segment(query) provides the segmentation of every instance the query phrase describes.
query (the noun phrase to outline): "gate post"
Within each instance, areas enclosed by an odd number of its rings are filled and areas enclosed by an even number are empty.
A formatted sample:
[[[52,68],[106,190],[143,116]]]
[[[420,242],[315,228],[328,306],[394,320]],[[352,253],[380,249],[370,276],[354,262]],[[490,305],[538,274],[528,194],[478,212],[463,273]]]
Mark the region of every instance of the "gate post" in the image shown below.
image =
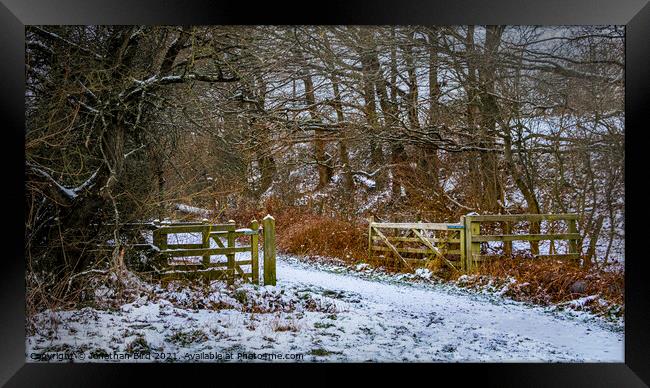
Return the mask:
[[[275,234],[275,219],[270,215],[268,215],[263,218],[263,228],[264,250],[264,285],[276,285],[276,257]]]
[[[369,261],[372,257],[372,249],[373,243],[372,238],[373,234],[372,229],[372,223],[374,222],[374,218],[375,217],[371,216],[368,219],[369,224],[368,239],[368,259]]]
[[[465,234],[465,258],[466,256],[465,265],[465,269],[467,272],[471,272],[474,266],[474,262],[475,256],[480,254],[480,243],[472,241],[472,236],[480,234],[480,226],[479,222],[472,221],[473,216],[463,216],[462,218],[464,226]]]
[[[154,225],[153,232],[153,245],[160,249],[161,240],[160,227],[160,223],[158,219],[157,219],[153,221],[153,227]]]
[[[251,269],[252,275],[251,282],[254,284],[259,284],[259,254],[258,250],[259,248],[259,244],[258,240],[259,238],[259,225],[258,221],[254,219],[250,224],[250,229],[254,232],[251,236]]]
[[[161,230],[163,224],[157,220],[154,221],[155,229],[153,232],[153,241],[154,245],[158,247],[159,250],[166,250],[168,243],[168,237],[167,233],[162,233],[165,231]]]
[[[227,285],[233,285],[234,283],[236,273],[235,268],[235,253],[231,253],[226,255],[227,259],[227,270],[228,274],[227,279]],[[229,229],[227,235],[227,248],[235,248],[235,238],[234,234],[235,226],[234,227],[235,221],[230,219],[227,223],[232,224],[232,228]]]
[[[471,249],[471,253],[470,257],[471,263],[471,269],[473,270],[476,265],[478,259],[476,256],[480,255],[480,243],[474,242],[470,240]],[[480,234],[480,223],[472,221],[470,217],[470,239],[474,236]]]
[[[460,223],[464,227],[461,229],[459,229],[460,247],[460,260],[461,270],[466,273],[467,270],[467,258],[466,241],[466,237],[468,233],[466,224],[465,220],[465,216],[461,216]]]
[[[202,220],[203,225],[202,236],[202,249],[210,249],[210,235],[211,229],[206,218]],[[210,266],[210,254],[204,254],[202,258],[203,267],[206,269]]]

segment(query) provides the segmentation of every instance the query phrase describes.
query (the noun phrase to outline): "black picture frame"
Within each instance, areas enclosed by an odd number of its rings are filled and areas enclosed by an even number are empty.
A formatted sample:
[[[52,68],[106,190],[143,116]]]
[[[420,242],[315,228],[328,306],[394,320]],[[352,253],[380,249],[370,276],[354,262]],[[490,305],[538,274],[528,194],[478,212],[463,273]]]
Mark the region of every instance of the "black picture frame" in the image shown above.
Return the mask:
[[[6,199],[0,205],[6,217],[0,283],[1,292],[0,329],[0,383],[10,386],[88,386],[121,384],[138,376],[163,378],[168,383],[177,378],[184,379],[202,374],[214,375],[224,373],[225,365],[117,365],[113,364],[55,365],[25,363],[25,295],[24,222],[24,26],[38,24],[400,24],[430,24],[447,25],[470,24],[533,24],[538,25],[613,24],[626,25],[625,141],[626,207],[625,314],[625,362],[617,364],[552,364],[540,363],[518,364],[420,364],[416,374],[406,370],[392,376],[398,378],[418,376],[439,378],[442,373],[451,376],[461,383],[479,381],[483,385],[510,386],[647,386],[650,382],[650,317],[648,305],[650,290],[644,279],[648,253],[643,251],[643,233],[645,196],[644,173],[646,107],[650,107],[650,4],[645,0],[624,0],[518,1],[514,0],[470,1],[422,1],[412,0],[361,2],[343,1],[285,4],[277,2],[193,1],[167,0],[125,1],[77,0],[54,1],[41,0],[0,0],[0,92],[2,115],[3,164],[0,174],[0,190]],[[308,368],[312,379],[344,377],[322,370],[333,365],[291,365],[291,370]],[[264,375],[257,372],[263,365],[231,365],[226,373],[252,378]],[[391,371],[395,365],[365,365],[355,375],[365,379],[378,372]],[[276,384],[291,382],[312,383],[308,380],[287,377],[272,364]],[[181,367],[193,369],[191,373],[179,373]],[[337,366],[348,369],[350,363]]]

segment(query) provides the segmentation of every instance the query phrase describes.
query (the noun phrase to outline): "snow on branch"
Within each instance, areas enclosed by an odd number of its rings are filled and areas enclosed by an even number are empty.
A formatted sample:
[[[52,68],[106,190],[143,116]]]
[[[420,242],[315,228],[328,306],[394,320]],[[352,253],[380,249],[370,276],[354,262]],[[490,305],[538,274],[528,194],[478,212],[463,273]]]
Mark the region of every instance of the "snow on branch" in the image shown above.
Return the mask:
[[[99,60],[104,60],[105,58],[101,55],[94,52],[60,36],[59,35],[36,26],[32,26],[29,30],[45,38],[53,40],[75,48],[87,54],[89,54]]]
[[[58,200],[64,203],[70,203],[76,199],[82,192],[94,186],[100,169],[99,168],[85,181],[80,185],[74,188],[68,188],[58,182],[49,174],[45,171],[27,162],[26,164],[30,169],[32,173],[36,175],[49,184]]]
[[[26,164],[30,169],[32,173],[38,176],[47,183],[48,183],[53,190],[53,194],[58,198],[56,199],[64,203],[70,203],[77,197],[77,193],[74,190],[67,188],[59,183],[49,174],[43,170],[32,165],[28,163]]]
[[[210,211],[206,209],[191,206],[179,203],[175,203],[175,209],[178,211],[185,213],[198,215],[200,216],[207,217],[210,215]]]
[[[83,191],[92,187],[95,183],[100,169],[98,168],[86,181],[72,190],[76,195],[77,195]]]
[[[240,78],[236,76],[228,77],[225,76],[220,72],[216,74],[207,74],[189,73],[181,75],[173,75],[163,76],[155,75],[145,80],[134,80],[135,87],[121,94],[120,97],[127,99],[143,90],[154,86],[163,85],[192,81],[211,82],[209,83],[220,82],[237,82]]]
[[[124,155],[124,159],[128,158],[130,156],[136,152],[142,149],[147,145],[145,144],[143,144],[139,146],[140,147],[134,149],[130,151],[125,154]]]

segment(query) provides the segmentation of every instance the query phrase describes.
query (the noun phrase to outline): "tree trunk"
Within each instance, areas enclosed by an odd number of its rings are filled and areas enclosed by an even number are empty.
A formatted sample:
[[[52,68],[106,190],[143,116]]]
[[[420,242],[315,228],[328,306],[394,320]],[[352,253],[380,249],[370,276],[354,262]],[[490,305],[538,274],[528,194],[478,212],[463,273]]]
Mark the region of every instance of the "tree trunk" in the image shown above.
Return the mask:
[[[476,89],[478,84],[476,73],[475,56],[476,56],[474,44],[474,26],[469,25],[465,42],[466,48],[467,76],[464,87],[467,95],[467,106],[466,110],[467,124],[470,131],[476,137],[480,137],[480,130],[478,123],[479,110],[477,93]],[[482,210],[483,193],[484,193],[481,176],[481,165],[475,161],[480,160],[480,152],[472,151],[467,154],[467,164],[468,178],[470,181],[469,189],[471,198],[475,208]]]
[[[490,149],[495,147],[496,124],[499,112],[495,95],[496,69],[497,52],[503,30],[503,26],[486,26],[485,51],[483,55],[482,65],[479,69],[480,78],[481,122],[481,133],[482,139],[481,146]],[[481,152],[482,182],[484,190],[484,208],[492,213],[500,212],[501,207],[498,202],[503,202],[503,190],[499,173],[497,157],[494,152]]]
[[[429,55],[429,71],[428,75],[429,85],[429,110],[428,127],[430,131],[434,131],[439,130],[439,109],[440,87],[438,80],[438,31],[436,27],[432,27],[427,31]],[[432,144],[423,148],[421,165],[433,187],[434,192],[440,193],[442,190],[439,179],[439,161],[438,150],[436,146]]]
[[[334,106],[336,113],[339,126],[339,157],[341,162],[342,168],[343,183],[346,193],[353,193],[354,189],[354,184],[351,165],[350,166],[349,153],[347,147],[346,132],[342,124],[345,118],[343,112],[338,79],[335,75],[331,75],[331,79],[334,97]],[[354,199],[353,195],[348,198]]]
[[[325,142],[324,138],[326,133],[323,129],[315,129],[313,142],[314,148],[314,158],[317,164],[317,168],[319,179],[317,189],[321,189],[328,185],[331,179],[332,173],[331,162],[326,158],[325,149]],[[305,97],[312,122],[316,123],[320,123],[321,121],[316,110],[316,102],[313,83],[311,76],[308,74],[303,74],[302,78],[305,89]]]
[[[364,112],[367,124],[371,133],[376,135],[380,131],[377,115],[377,110],[375,92],[376,85],[375,80],[376,76],[375,69],[373,65],[373,57],[376,49],[372,33],[363,28],[360,31],[361,43],[361,47],[359,55],[362,67],[362,81],[364,104]],[[375,170],[383,167],[384,159],[381,137],[375,136],[370,143],[371,169]],[[384,171],[379,171],[375,177],[376,189],[380,191],[384,188],[386,183]]]

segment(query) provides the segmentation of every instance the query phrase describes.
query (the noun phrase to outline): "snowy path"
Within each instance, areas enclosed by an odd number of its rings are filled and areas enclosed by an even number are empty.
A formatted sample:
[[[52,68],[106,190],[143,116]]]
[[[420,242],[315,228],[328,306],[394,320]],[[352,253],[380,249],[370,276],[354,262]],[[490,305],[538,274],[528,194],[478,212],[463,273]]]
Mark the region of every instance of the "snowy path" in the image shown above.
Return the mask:
[[[180,361],[211,361],[230,353],[234,361],[247,354],[261,358],[265,353],[287,358],[299,353],[304,361],[532,361],[551,362],[582,361],[623,362],[623,333],[612,325],[586,315],[556,312],[511,301],[492,295],[479,294],[448,285],[365,279],[356,274],[337,273],[281,256],[277,264],[278,285],[274,287],[241,286],[237,291],[212,290],[198,306],[190,295],[181,291],[163,293],[157,298],[144,297],[117,310],[99,310],[88,308],[74,311],[53,313],[58,325],[54,333],[43,330],[27,339],[27,361],[34,361],[33,355],[64,351],[83,353],[86,361],[115,353],[139,351],[167,352]],[[214,303],[236,305],[241,302],[241,308],[214,308]],[[41,322],[52,321],[52,315],[41,314]],[[258,310],[247,310],[245,306],[257,306]]]
[[[359,338],[342,347],[351,359],[376,358],[376,351],[390,359],[441,360],[561,361],[568,360],[619,362],[623,360],[623,334],[574,319],[522,304],[493,297],[465,292],[454,292],[453,287],[437,286],[398,285],[360,279],[356,277],[325,272],[280,262],[278,267],[279,281],[288,284],[317,287],[337,291],[356,296],[361,302],[350,310],[367,336],[368,343],[364,344]]]

